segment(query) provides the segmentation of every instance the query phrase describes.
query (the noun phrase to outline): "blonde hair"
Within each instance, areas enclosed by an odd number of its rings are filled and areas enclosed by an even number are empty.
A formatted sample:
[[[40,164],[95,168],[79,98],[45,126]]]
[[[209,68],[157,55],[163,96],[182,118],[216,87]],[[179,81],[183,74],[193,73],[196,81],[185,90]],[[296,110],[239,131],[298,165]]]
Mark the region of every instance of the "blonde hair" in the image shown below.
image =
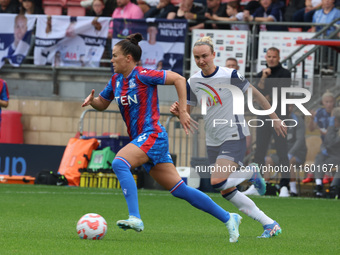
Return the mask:
[[[322,96],[322,100],[324,100],[324,98],[329,97],[333,97],[331,98],[335,99],[334,95],[329,91],[327,90]]]
[[[214,51],[214,46],[212,40],[210,36],[205,36],[195,42],[194,47],[197,46],[206,45],[210,47],[212,54]]]

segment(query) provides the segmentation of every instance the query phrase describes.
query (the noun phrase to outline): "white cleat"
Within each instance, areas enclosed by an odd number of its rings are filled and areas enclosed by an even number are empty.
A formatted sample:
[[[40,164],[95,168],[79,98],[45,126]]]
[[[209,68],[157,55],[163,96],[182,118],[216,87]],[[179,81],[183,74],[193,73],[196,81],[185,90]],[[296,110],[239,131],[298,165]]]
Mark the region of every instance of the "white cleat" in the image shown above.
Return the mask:
[[[144,230],[144,225],[142,220],[134,216],[129,216],[129,219],[125,220],[121,220],[117,221],[116,225],[124,230],[131,229],[132,229],[136,231],[136,232],[140,232]]]
[[[230,213],[230,219],[225,223],[227,228],[229,232],[229,237],[230,235],[229,241],[232,243],[238,242],[239,234],[239,226],[241,223],[242,218],[239,214],[235,213]]]
[[[282,186],[284,187],[281,187],[279,197],[290,197],[288,189],[286,186]]]

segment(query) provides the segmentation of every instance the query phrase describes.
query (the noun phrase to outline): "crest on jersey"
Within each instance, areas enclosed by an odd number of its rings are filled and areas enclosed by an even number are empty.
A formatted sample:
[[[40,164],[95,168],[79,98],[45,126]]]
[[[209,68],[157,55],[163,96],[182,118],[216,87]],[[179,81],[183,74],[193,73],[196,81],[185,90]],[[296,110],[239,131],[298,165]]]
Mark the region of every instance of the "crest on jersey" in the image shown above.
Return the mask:
[[[129,82],[129,88],[132,88],[136,87],[136,84],[134,79],[131,79]]]
[[[216,96],[218,102],[222,105],[222,102],[220,97],[216,90],[211,86],[207,84],[202,82],[197,82],[200,84],[204,86],[207,87],[205,88],[200,87],[196,87],[199,89],[204,91],[205,92],[211,97],[215,104],[217,104],[216,99],[215,101],[215,96],[213,94],[214,93]],[[208,89],[205,89],[208,88],[213,92],[212,94]]]

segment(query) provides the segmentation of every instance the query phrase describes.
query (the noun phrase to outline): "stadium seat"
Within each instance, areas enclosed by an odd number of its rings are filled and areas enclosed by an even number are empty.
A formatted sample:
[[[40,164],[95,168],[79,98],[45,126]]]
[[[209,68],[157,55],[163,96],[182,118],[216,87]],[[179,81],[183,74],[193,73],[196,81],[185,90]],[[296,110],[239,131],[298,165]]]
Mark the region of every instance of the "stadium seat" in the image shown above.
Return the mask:
[[[66,4],[66,1],[68,0],[43,0],[43,5],[44,11],[46,15],[62,15],[62,11]]]
[[[81,0],[68,0],[66,5],[67,9],[67,15],[70,16],[85,16],[86,10],[85,8],[80,5]]]
[[[181,1],[182,0],[171,0],[171,3],[175,6],[179,6],[179,5]]]
[[[300,28],[288,27],[288,31],[291,32],[302,32],[302,28]]]

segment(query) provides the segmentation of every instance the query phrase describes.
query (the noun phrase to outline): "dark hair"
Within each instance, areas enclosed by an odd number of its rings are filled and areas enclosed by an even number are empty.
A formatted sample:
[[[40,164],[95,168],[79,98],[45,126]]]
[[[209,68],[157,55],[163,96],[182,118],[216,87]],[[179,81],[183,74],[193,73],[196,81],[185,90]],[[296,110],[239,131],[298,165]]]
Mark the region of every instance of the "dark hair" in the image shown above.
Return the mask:
[[[239,10],[240,6],[239,7],[239,2],[237,1],[230,1],[232,2],[228,2],[227,5],[228,6],[233,7],[231,8],[235,9]]]
[[[115,45],[120,46],[124,56],[126,56],[130,54],[137,63],[140,59],[142,54],[142,51],[138,43],[143,39],[141,34],[140,33],[136,33],[128,36],[127,38],[120,41]]]
[[[232,57],[230,57],[225,60],[227,61],[236,61],[234,62],[238,63],[237,59]]]

